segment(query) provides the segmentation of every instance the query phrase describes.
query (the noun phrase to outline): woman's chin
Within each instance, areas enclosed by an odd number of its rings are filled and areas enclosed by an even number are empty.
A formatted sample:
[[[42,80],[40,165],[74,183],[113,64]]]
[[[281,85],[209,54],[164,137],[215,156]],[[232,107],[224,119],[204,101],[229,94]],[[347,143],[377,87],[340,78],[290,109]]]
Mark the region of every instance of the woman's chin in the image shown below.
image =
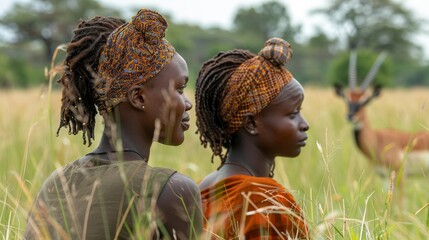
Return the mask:
[[[184,134],[181,134],[181,136],[173,136],[168,138],[160,137],[157,142],[158,142],[165,145],[173,146],[177,146],[181,145],[184,141]]]

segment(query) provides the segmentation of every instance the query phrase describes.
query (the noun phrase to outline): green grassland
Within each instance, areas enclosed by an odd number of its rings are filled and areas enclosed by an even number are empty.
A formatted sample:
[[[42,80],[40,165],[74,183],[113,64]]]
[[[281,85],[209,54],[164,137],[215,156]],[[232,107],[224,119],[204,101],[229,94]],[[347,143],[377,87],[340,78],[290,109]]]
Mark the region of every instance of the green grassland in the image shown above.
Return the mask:
[[[294,159],[278,158],[276,162],[275,179],[286,186],[293,194],[301,205],[311,228],[312,239],[429,239],[429,187],[429,177],[423,173],[419,177],[403,178],[404,193],[401,203],[398,198],[397,188],[393,188],[393,198],[389,199],[392,192],[388,178],[382,178],[376,174],[374,167],[357,149],[353,139],[352,127],[346,120],[346,108],[344,102],[335,96],[332,89],[325,89],[305,86],[305,99],[302,112],[310,125],[308,142],[301,155]],[[53,170],[78,158],[96,147],[102,128],[102,122],[99,118],[95,143],[90,148],[83,146],[81,135],[70,135],[63,129],[57,138],[56,133],[59,121],[60,99],[60,92],[41,88],[26,90],[0,91],[0,239],[20,239],[26,224],[26,216],[41,185]],[[373,101],[366,109],[373,128],[395,128],[407,131],[426,131],[429,126],[429,89],[386,89],[379,98]],[[195,123],[187,133],[185,143],[178,147],[172,147],[155,144],[151,156],[150,165],[173,168],[197,181],[218,167],[218,158],[212,165],[210,151],[200,146]],[[193,100],[193,93],[190,89],[186,94]],[[192,111],[192,124],[196,117]]]

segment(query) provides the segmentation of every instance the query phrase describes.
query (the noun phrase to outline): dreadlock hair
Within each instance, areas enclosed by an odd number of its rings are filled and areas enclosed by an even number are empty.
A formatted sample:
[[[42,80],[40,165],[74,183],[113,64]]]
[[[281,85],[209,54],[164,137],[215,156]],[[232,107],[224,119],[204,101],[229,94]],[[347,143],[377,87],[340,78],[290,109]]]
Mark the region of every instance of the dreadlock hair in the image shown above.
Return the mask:
[[[196,115],[197,119],[196,123],[198,128],[197,133],[199,133],[201,144],[206,148],[208,143],[213,153],[211,160],[213,164],[214,156],[219,156],[222,163],[224,163],[228,153],[232,139],[232,135],[227,132],[227,125],[220,114],[221,110],[220,107],[226,93],[224,91],[228,80],[238,67],[244,62],[256,56],[256,55],[246,50],[237,49],[219,53],[214,57],[203,64],[196,81]],[[223,154],[223,148],[227,151]]]
[[[83,144],[90,146],[94,137],[95,117],[97,113],[96,105],[98,98],[94,87],[95,83],[99,57],[103,46],[106,42],[111,32],[126,22],[118,18],[97,16],[87,21],[81,20],[77,28],[73,31],[73,36],[67,47],[66,57],[63,63],[64,71],[58,81],[63,87],[62,93],[60,123],[57,132],[57,137],[62,127],[68,128],[70,134],[76,135],[81,130],[83,134]]]

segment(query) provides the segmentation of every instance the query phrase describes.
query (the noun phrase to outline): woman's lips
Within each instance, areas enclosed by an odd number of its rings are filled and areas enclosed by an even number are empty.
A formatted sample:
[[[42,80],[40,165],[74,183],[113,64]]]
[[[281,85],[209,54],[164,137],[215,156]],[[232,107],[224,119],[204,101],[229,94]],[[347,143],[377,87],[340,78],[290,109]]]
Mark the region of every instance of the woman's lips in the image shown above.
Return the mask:
[[[190,127],[190,121],[189,117],[186,117],[182,119],[181,125],[183,130],[185,131],[189,129]]]
[[[298,144],[299,145],[303,147],[307,145],[306,144],[307,137],[305,137],[305,138],[299,141]]]

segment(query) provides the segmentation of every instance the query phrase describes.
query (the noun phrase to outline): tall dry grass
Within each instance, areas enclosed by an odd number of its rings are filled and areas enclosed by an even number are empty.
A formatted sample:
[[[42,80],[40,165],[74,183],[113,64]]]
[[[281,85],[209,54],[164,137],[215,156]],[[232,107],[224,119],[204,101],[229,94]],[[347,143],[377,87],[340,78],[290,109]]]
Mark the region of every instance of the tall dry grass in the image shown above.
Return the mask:
[[[287,187],[301,204],[310,226],[313,239],[429,239],[429,212],[427,206],[429,201],[428,178],[423,173],[421,177],[405,179],[405,190],[403,204],[399,207],[395,186],[390,186],[389,179],[379,178],[369,161],[359,153],[353,141],[352,128],[346,120],[345,104],[339,99],[335,97],[332,90],[307,86],[303,109],[303,113],[310,125],[308,144],[299,157],[292,159],[278,158],[274,178]],[[56,132],[59,121],[60,92],[42,88],[26,90],[0,91],[0,239],[20,239],[26,224],[26,217],[35,196],[45,179],[57,168],[80,157],[98,145],[96,141],[91,148],[83,146],[81,136],[70,136],[63,130],[56,138]],[[374,128],[390,127],[410,131],[425,130],[429,125],[428,89],[396,89],[384,91],[381,96],[370,104],[367,109],[370,120]],[[150,165],[174,168],[198,181],[217,167],[218,162],[210,164],[210,152],[200,146],[195,125],[192,125],[186,136],[185,143],[178,147],[171,147],[155,144],[151,156]],[[102,126],[99,118],[96,137],[101,136]],[[187,94],[192,98],[193,92],[188,90]],[[196,117],[192,112],[192,123]]]

